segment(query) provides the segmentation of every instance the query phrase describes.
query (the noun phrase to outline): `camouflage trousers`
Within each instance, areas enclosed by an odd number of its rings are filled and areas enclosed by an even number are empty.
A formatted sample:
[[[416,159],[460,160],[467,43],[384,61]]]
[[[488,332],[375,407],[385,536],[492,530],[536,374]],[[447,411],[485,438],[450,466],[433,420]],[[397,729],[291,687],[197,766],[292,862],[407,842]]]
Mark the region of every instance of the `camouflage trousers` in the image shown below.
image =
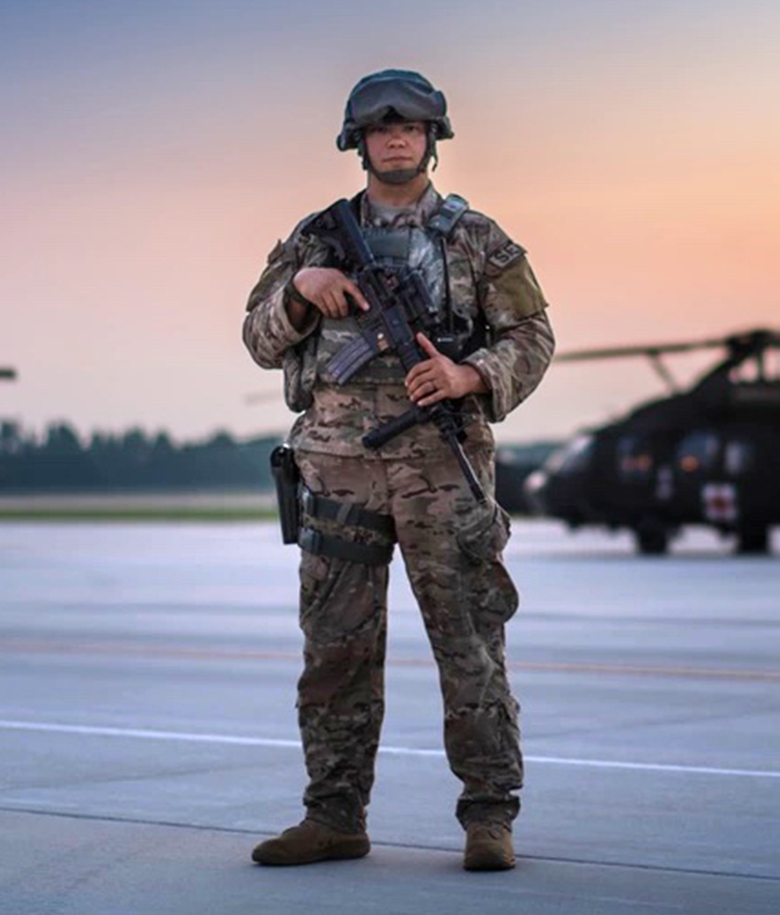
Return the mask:
[[[513,820],[520,807],[514,791],[522,786],[522,767],[516,702],[511,693],[505,666],[504,624],[517,609],[518,594],[500,558],[508,536],[508,520],[492,500],[480,507],[470,493],[454,457],[445,449],[422,466],[401,460],[366,460],[300,451],[295,455],[305,484],[315,493],[391,516],[411,586],[418,603],[437,666],[444,703],[444,737],[449,766],[464,785],[455,812],[463,827],[476,820]],[[386,645],[388,566],[363,564],[301,551],[300,624],[305,636],[305,668],[298,685],[298,711],[309,781],[304,797],[309,816],[348,832],[363,826],[374,778],[374,767],[384,710],[384,666]],[[361,543],[383,543],[378,532],[304,517],[304,523],[336,536]],[[481,453],[468,454],[486,492],[493,492],[493,455]]]

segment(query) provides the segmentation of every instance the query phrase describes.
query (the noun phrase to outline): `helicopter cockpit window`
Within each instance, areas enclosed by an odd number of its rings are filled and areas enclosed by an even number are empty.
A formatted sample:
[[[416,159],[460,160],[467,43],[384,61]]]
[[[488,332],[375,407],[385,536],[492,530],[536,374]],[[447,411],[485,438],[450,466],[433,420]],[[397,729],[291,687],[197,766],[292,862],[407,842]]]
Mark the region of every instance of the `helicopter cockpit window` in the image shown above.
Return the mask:
[[[761,360],[750,359],[731,369],[729,373],[730,380],[735,383],[776,382],[780,381],[780,352],[770,350],[762,354]]]
[[[754,454],[754,449],[752,445],[743,441],[731,441],[726,444],[724,452],[724,465],[726,473],[732,476],[738,476],[748,472],[752,469]]]
[[[555,452],[546,463],[545,468],[548,472],[565,474],[583,472],[588,468],[593,450],[594,438],[589,435],[582,435],[560,450]]]
[[[645,480],[651,475],[654,465],[653,456],[646,442],[635,436],[625,436],[618,441],[616,450],[618,474],[625,480],[640,482]]]
[[[685,473],[705,472],[712,469],[717,459],[720,447],[720,440],[713,432],[696,431],[685,437],[678,448],[677,457],[678,467]]]

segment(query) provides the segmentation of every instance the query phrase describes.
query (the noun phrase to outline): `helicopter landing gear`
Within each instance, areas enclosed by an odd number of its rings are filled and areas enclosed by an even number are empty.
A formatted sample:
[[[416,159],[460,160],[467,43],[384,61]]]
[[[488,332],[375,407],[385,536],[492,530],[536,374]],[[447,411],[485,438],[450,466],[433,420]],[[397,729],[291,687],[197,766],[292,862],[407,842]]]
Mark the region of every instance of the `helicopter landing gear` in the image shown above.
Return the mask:
[[[738,531],[737,536],[737,545],[736,550],[738,554],[745,555],[766,555],[769,551],[769,528],[760,527],[745,528]]]
[[[661,524],[654,522],[646,522],[639,525],[634,531],[634,535],[638,551],[643,555],[665,555],[668,550],[670,536],[668,529]]]

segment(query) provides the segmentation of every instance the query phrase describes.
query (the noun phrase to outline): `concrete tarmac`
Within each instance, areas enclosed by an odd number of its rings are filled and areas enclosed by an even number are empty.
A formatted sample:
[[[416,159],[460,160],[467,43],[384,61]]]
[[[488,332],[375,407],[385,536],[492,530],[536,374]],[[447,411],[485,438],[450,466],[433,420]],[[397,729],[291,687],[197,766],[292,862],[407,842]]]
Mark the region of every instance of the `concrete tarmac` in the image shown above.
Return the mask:
[[[304,774],[295,721],[295,683],[300,669],[295,549],[281,546],[274,526],[256,524],[0,524],[0,914],[7,915],[163,915],[262,912],[490,913],[617,915],[621,913],[773,913],[780,910],[780,559],[734,558],[706,531],[690,533],[668,558],[636,558],[626,537],[589,533],[569,535],[552,522],[517,522],[506,560],[524,595],[523,607],[507,629],[514,689],[522,703],[527,782],[515,831],[518,869],[500,874],[468,874],[460,868],[463,835],[452,813],[459,788],[442,752],[440,702],[435,667],[399,560],[392,570],[387,714],[369,823],[374,850],[367,859],[288,869],[258,868],[248,858],[255,842],[300,819]]]

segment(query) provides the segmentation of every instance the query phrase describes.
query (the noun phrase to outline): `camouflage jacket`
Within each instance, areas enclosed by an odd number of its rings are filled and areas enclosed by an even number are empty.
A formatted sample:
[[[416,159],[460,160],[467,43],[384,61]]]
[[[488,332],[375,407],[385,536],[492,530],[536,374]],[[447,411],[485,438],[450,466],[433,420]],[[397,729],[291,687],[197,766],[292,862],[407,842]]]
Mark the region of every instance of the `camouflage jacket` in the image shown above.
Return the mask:
[[[286,403],[292,411],[300,413],[289,438],[294,447],[346,456],[416,458],[443,447],[435,427],[417,426],[383,446],[380,456],[367,450],[360,442],[363,435],[407,410],[411,406],[403,385],[403,372],[395,356],[377,357],[343,386],[327,382],[322,367],[356,329],[350,318],[338,322],[323,318],[315,309],[301,332],[294,328],[287,317],[285,288],[300,267],[326,265],[331,255],[324,243],[304,232],[310,217],[300,223],[286,242],[279,242],[269,256],[268,263],[249,298],[243,333],[244,341],[256,363],[265,368],[284,368]],[[470,442],[492,448],[493,439],[487,423],[500,421],[537,387],[551,359],[555,341],[545,311],[547,303],[523,251],[493,221],[471,209],[462,216],[445,244],[446,271],[451,308],[487,328],[487,343],[462,360],[475,368],[485,381],[489,393],[465,397],[462,406]],[[362,227],[422,228],[443,201],[431,184],[415,207],[390,216],[372,207],[366,195],[361,196],[360,213]]]

